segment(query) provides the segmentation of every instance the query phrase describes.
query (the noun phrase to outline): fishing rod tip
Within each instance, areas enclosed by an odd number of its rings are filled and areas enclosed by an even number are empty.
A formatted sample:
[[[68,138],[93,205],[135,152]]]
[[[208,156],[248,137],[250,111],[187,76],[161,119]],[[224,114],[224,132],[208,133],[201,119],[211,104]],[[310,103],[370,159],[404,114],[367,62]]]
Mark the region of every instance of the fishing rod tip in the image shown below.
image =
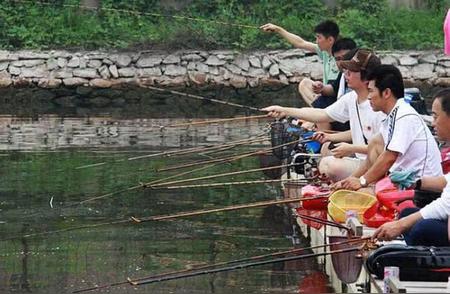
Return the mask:
[[[149,187],[146,183],[140,182],[139,183],[140,187],[145,189]]]
[[[129,277],[127,277],[127,280],[131,285],[136,286],[139,284],[135,282]]]
[[[143,222],[139,219],[132,216],[129,218],[135,223],[140,223]]]

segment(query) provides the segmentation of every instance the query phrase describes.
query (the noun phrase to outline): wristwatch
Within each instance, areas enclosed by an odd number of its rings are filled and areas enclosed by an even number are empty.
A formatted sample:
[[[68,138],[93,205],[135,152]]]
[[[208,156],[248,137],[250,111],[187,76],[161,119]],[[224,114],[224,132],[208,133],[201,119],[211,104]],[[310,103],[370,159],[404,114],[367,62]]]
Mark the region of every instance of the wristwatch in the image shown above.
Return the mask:
[[[367,187],[368,185],[366,178],[363,176],[362,175],[359,179],[359,180],[361,187]]]

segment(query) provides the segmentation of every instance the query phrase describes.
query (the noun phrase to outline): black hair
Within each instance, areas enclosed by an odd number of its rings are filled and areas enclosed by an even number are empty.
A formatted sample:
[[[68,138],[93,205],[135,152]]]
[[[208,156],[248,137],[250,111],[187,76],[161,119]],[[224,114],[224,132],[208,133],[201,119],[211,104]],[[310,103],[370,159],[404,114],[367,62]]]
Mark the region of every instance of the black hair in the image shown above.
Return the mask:
[[[446,114],[448,116],[450,116],[450,88],[446,88],[446,89],[441,90],[437,93],[434,96],[435,99],[439,99],[442,109]]]
[[[375,81],[375,86],[379,89],[380,93],[389,88],[396,99],[400,99],[400,98],[404,97],[404,87],[402,75],[400,71],[396,66],[383,64],[378,66],[368,72],[367,80],[371,81]]]
[[[352,49],[345,54],[344,53],[343,60],[351,60],[359,49],[357,47],[353,49]]]
[[[332,47],[332,54],[342,50],[351,50],[356,48],[356,44],[354,40],[350,38],[340,38],[336,40]]]
[[[334,37],[335,41],[338,38],[339,34],[339,28],[337,24],[333,21],[329,20],[327,20],[318,24],[314,29],[314,33],[321,34],[326,37]]]

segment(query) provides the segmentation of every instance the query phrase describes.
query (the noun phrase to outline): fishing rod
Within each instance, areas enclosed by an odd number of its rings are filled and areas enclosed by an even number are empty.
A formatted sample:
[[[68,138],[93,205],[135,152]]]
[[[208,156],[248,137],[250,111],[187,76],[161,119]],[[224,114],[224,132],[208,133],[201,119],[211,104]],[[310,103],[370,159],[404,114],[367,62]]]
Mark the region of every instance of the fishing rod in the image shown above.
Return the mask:
[[[334,221],[327,220],[320,218],[303,214],[297,212],[297,214],[300,218],[304,218],[304,219],[316,222],[320,224],[332,226],[337,228],[346,230],[349,236],[353,234],[352,230],[348,227]]]
[[[244,109],[261,112],[266,112],[258,108],[254,107],[235,103],[225,101],[212,98],[209,98],[193,94],[190,94],[173,90],[172,90],[145,85],[140,85],[143,87],[152,90],[160,92],[164,92],[183,97],[188,98],[216,103],[224,105],[231,106]]]
[[[132,217],[131,218],[134,222],[139,223],[154,221],[166,220],[183,217],[196,216],[220,212],[232,211],[244,209],[263,207],[271,205],[285,204],[302,201],[307,199],[300,197],[299,198],[276,200],[264,201],[247,204],[229,206],[215,209],[197,210],[198,211],[183,212],[175,214],[170,215],[156,216],[140,218]],[[325,198],[328,196],[318,196],[313,199],[320,199]]]
[[[160,179],[144,183],[140,183],[137,185],[119,190],[117,191],[111,192],[90,198],[87,199],[74,204],[66,206],[67,208],[79,205],[97,200],[102,199],[116,195],[121,193],[128,192],[141,188],[144,189],[149,186],[162,182],[176,178],[199,171],[207,169],[218,165],[220,163],[216,163],[214,164],[210,164],[203,167],[198,168],[184,172],[178,173],[174,175]],[[236,158],[235,160],[236,160],[240,158]],[[232,161],[231,159],[230,162]]]
[[[217,166],[220,162],[209,162],[214,164],[212,164],[192,170],[184,172],[168,177],[145,183],[140,183],[137,185],[112,192],[104,194],[87,199],[67,207],[74,206],[101,199],[113,196],[121,193],[126,192],[132,191],[141,188],[145,188],[164,181],[176,178],[181,176],[199,171],[212,167]],[[286,145],[295,143],[295,141],[271,148],[271,149]],[[229,160],[229,162],[241,159],[241,157],[237,157]],[[261,183],[263,182],[258,182]]]
[[[265,118],[267,119],[272,118],[267,115],[257,115],[255,116],[250,116],[238,117],[221,119],[209,120],[186,123],[183,123],[175,124],[164,126],[160,126],[160,129],[171,128],[175,128],[195,126],[218,123],[230,122],[244,120],[248,120],[261,119]]]
[[[199,188],[204,188],[209,187],[207,188],[218,187],[224,187],[240,185],[266,184],[269,184],[281,182],[295,182],[301,184],[309,184],[308,179],[295,180],[291,181],[282,179],[275,179],[273,180],[261,180],[245,181],[229,182],[225,182],[206,184],[181,185],[175,186],[165,186],[159,187],[156,189],[161,189],[172,190],[176,189]]]
[[[239,264],[230,266],[222,267],[217,268],[191,272],[184,274],[169,276],[153,278],[145,280],[140,280],[136,282],[130,281],[130,285],[137,286],[160,282],[185,278],[203,275],[216,273],[237,270],[252,267],[270,264],[290,261],[303,259],[322,256],[358,251],[362,250],[365,246],[357,246],[359,247],[354,247],[336,250],[318,253],[305,254],[301,255],[292,256],[260,261],[244,263]]]
[[[197,17],[187,16],[160,14],[162,13],[141,12],[127,9],[106,8],[102,7],[95,7],[83,5],[65,4],[59,5],[60,6],[68,8],[81,9],[89,10],[97,12],[97,11],[116,12],[129,14],[137,16],[149,16],[163,18],[171,18],[179,20],[186,20],[206,23],[210,23],[235,27],[260,30],[260,27],[255,25],[241,24],[237,23],[206,19]],[[24,0],[14,0],[15,3],[30,4],[37,4],[43,6],[53,6],[52,3],[37,2]]]
[[[4,241],[48,235],[84,229],[88,229],[120,224],[132,223],[137,224],[153,221],[169,220],[179,218],[203,215],[213,213],[245,209],[252,208],[256,208],[273,205],[290,203],[312,199],[316,198],[306,198],[300,197],[298,198],[280,200],[275,200],[263,201],[245,204],[228,206],[214,209],[206,209],[184,212],[168,215],[162,215],[139,218],[132,216],[130,218],[113,221],[94,224],[90,224],[79,226],[44,232],[39,232],[27,234],[19,236],[15,236],[3,239],[0,239],[0,241]],[[317,199],[327,196],[321,196]]]
[[[270,151],[277,148],[280,148],[282,145],[274,147],[265,149],[263,149],[252,152],[235,155],[222,158],[218,158],[210,160],[202,161],[195,162],[186,164],[171,166],[158,169],[156,170],[159,171],[167,171],[176,170],[188,167],[207,164],[217,162],[222,162],[233,161],[239,159],[256,155],[262,154],[265,152]],[[322,155],[320,154],[300,153],[296,153],[296,155],[301,155],[305,157],[318,158],[322,157]]]
[[[164,181],[173,179],[185,175],[210,168],[218,165],[220,163],[215,163],[217,164],[210,164],[203,167],[198,168],[184,172],[178,173],[174,175],[160,179],[159,179],[145,183],[140,183],[137,185],[119,190],[117,191],[111,192],[90,198],[71,205],[66,206],[67,208],[79,205],[97,200],[102,199],[116,195],[121,193],[126,192],[132,191],[141,188],[145,188],[148,186],[159,183]],[[236,160],[238,159],[240,158],[236,158]],[[232,161],[231,159],[230,162]]]
[[[162,181],[169,180],[181,176],[199,171],[215,166],[215,164],[211,164],[211,165],[206,166],[180,173],[165,178],[159,179],[146,183],[140,183],[137,185],[123,189],[122,189],[118,191],[108,193],[93,197],[79,202],[73,205],[73,206],[78,205],[97,200],[102,199],[116,195],[121,193],[126,192],[132,191],[140,188],[145,189],[147,186],[158,183]],[[68,206],[66,207],[70,207],[72,206]]]
[[[241,159],[255,155],[263,151],[259,150],[258,151],[242,153],[240,154],[218,158],[208,160],[204,160],[185,164],[177,165],[170,166],[158,169],[156,170],[159,172],[175,170],[183,169],[184,168],[213,163],[221,163],[234,161],[240,159]]]
[[[212,160],[200,161],[197,162],[180,165],[171,166],[159,169],[157,170],[160,171],[169,171],[175,169],[179,169],[189,167],[217,162],[228,161],[232,161],[255,155],[257,155],[263,152],[267,152],[279,148],[297,143],[298,143],[298,140],[294,140],[294,141],[268,148],[262,149],[255,151],[247,153],[244,153],[223,158],[217,158]],[[318,157],[322,156],[320,154],[298,153],[299,154],[310,157]]]
[[[187,179],[178,180],[169,182],[165,182],[149,186],[148,188],[154,189],[163,186],[176,184],[195,181],[199,181],[208,179],[212,179],[222,177],[252,173],[262,171],[276,169],[293,166],[300,165],[295,163],[293,164],[287,164],[271,167],[252,169],[241,171],[237,171],[231,172],[212,175],[206,176]]]
[[[212,145],[203,146],[184,149],[180,150],[166,151],[160,153],[140,156],[128,158],[129,161],[145,158],[160,156],[169,157],[176,155],[184,155],[197,152],[214,150],[219,149],[224,147],[233,146],[237,144],[240,145],[248,142],[252,143],[253,141],[258,142],[260,137],[267,135],[267,131],[262,132],[262,133],[250,138],[233,141],[227,143]]]
[[[204,265],[193,268],[186,269],[158,274],[136,279],[131,279],[129,278],[125,281],[113,283],[105,285],[97,286],[90,288],[83,289],[72,292],[74,293],[79,293],[92,291],[106,288],[128,284],[133,284],[137,282],[152,279],[181,274],[194,271],[203,270],[220,266],[225,266],[237,263],[240,263],[249,261],[253,261],[270,257],[274,257],[283,255],[292,254],[308,250],[332,246],[349,244],[362,242],[370,240],[371,237],[365,237],[363,238],[353,239],[325,244],[293,249],[289,250],[271,253],[263,255],[255,256],[234,260],[221,262],[213,264]]]
[[[142,155],[114,161],[109,163],[121,163],[127,161],[132,161],[140,159],[158,157],[162,156],[163,157],[169,157],[177,155],[184,155],[188,154],[202,151],[206,151],[223,148],[223,147],[228,146],[226,147],[237,145],[237,146],[246,144],[247,143],[252,143],[257,142],[263,140],[258,138],[263,136],[267,134],[267,131],[265,131],[260,134],[248,139],[243,139],[230,142],[224,144],[216,145],[210,145],[195,147],[179,150],[180,149],[169,151],[165,151],[157,153],[151,154]],[[80,166],[74,169],[83,169],[100,166],[108,164],[107,162],[100,162],[102,163],[97,163]]]

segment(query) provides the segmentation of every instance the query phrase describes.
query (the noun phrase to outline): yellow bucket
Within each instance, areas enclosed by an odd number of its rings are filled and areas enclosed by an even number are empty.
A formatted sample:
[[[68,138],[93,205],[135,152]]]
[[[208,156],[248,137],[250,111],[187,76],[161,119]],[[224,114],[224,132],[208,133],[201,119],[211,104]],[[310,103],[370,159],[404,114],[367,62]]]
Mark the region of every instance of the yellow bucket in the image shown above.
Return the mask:
[[[328,211],[329,215],[336,221],[342,223],[346,221],[346,212],[352,210],[357,212],[359,221],[363,224],[363,213],[369,208],[377,201],[376,197],[366,193],[346,190],[338,190],[332,194],[329,198]]]

